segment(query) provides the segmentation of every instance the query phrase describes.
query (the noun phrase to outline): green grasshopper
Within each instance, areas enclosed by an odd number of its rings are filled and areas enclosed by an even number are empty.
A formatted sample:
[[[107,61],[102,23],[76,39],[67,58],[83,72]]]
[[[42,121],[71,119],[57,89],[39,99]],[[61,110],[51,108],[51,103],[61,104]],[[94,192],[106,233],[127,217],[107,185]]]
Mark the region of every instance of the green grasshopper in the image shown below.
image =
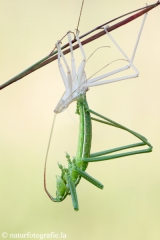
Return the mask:
[[[89,162],[95,162],[109,160],[122,157],[127,156],[143,153],[147,153],[152,151],[152,147],[145,137],[127,128],[116,122],[97,113],[90,109],[89,109],[86,98],[86,94],[80,96],[77,100],[77,111],[76,111],[79,115],[80,120],[79,131],[79,136],[78,147],[76,157],[71,160],[69,155],[70,154],[66,153],[66,157],[68,162],[68,169],[59,164],[58,165],[61,170],[61,176],[57,176],[57,185],[56,198],[52,197],[46,189],[47,193],[53,202],[60,202],[64,200],[67,196],[71,194],[72,202],[75,211],[79,210],[78,200],[76,191],[76,187],[80,181],[81,177],[85,179],[97,187],[103,190],[103,184],[102,184],[87,173],[85,171],[87,167]],[[109,125],[113,127],[119,128],[128,132],[132,134],[136,137],[142,141],[137,143],[124,146],[90,154],[92,135],[92,120]],[[148,146],[148,148],[140,150],[131,151],[123,153],[115,154],[116,152],[132,148],[140,147],[141,146]],[[91,117],[91,113],[92,114],[100,118],[100,119],[95,118]]]
[[[95,179],[86,172],[87,167],[89,162],[95,162],[108,160],[142,153],[147,153],[152,151],[152,147],[145,137],[137,133],[106,117],[95,112],[89,108],[86,98],[86,93],[89,87],[115,82],[127,79],[138,77],[138,71],[134,65],[133,61],[140,37],[147,14],[145,14],[133,52],[131,61],[107,31],[108,26],[104,26],[107,35],[123,55],[128,63],[126,66],[97,77],[89,79],[86,78],[85,69],[86,58],[85,53],[77,32],[76,37],[82,56],[82,61],[76,74],[76,70],[70,31],[68,34],[67,32],[71,55],[71,62],[72,72],[60,47],[61,41],[57,42],[56,46],[58,50],[58,62],[59,70],[65,86],[66,90],[54,111],[55,113],[59,113],[68,107],[71,102],[77,101],[77,108],[76,113],[79,114],[80,121],[78,147],[76,156],[72,160],[67,152],[66,156],[68,163],[68,168],[63,167],[59,162],[58,165],[61,171],[61,176],[56,176],[57,180],[57,185],[56,198],[52,197],[48,191],[45,184],[45,190],[52,201],[57,202],[61,202],[69,195],[71,195],[74,210],[79,210],[78,200],[76,191],[76,187],[80,181],[81,177],[85,179],[97,187],[103,190],[103,185],[99,181]],[[91,154],[90,154],[92,135],[92,120],[118,128],[126,131],[138,138],[140,142],[115,148]],[[100,81],[99,80],[109,77],[117,73],[127,70],[128,68],[132,68],[134,70],[133,74],[117,78]],[[130,151],[121,153],[115,153],[120,151],[134,148],[147,145],[146,149]],[[66,74],[61,62],[62,58],[68,73]],[[91,114],[97,116],[98,118],[91,117]]]

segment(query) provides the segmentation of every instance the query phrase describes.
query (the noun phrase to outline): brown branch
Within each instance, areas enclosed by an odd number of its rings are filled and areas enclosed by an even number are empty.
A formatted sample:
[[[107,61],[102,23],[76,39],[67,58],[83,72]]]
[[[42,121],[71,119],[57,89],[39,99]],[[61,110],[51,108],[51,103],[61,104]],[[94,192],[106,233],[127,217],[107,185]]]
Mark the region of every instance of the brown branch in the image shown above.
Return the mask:
[[[44,58],[30,67],[14,77],[0,86],[0,90],[15,82],[19,80],[25,76],[48,64],[53,61],[57,59],[57,51],[56,51],[51,54],[48,55]],[[160,0],[156,3],[141,9],[143,9],[143,10],[119,22],[108,28],[107,29],[108,32],[110,32],[132,21],[146,13],[159,5],[160,5]],[[82,41],[82,45],[84,45],[106,34],[106,33],[103,29],[102,31]],[[82,38],[86,36],[92,32],[96,30],[103,28],[101,27],[103,26],[114,21],[131,13],[128,13],[124,15],[110,21],[100,26],[81,36],[79,37]],[[70,52],[69,44],[68,43],[61,48],[64,49],[68,47],[69,48],[63,51],[64,55]],[[73,46],[73,48],[74,50],[80,47],[79,46],[78,44],[77,44]],[[72,42],[73,45],[76,41],[75,38]],[[139,9],[132,12],[139,11]]]

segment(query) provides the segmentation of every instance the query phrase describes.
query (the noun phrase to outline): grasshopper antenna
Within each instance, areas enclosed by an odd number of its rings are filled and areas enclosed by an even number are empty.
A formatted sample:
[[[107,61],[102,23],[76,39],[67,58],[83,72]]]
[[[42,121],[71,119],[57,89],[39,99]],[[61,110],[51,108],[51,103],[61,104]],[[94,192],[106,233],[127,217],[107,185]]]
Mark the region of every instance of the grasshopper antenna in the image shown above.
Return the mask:
[[[47,165],[48,155],[50,147],[52,136],[55,123],[56,118],[56,114],[54,114],[53,120],[50,133],[48,144],[45,158],[44,173],[44,187],[45,191],[49,197],[50,199],[54,201],[54,199],[48,191],[47,189],[46,178],[46,171],[47,171],[46,169]]]

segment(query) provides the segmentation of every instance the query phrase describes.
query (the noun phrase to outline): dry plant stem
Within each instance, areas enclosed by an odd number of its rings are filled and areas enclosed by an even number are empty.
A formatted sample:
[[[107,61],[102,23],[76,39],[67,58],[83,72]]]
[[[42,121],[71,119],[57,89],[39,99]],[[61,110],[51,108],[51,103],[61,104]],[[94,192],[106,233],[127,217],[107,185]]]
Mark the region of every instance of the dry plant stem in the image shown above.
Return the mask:
[[[54,53],[48,55],[44,58],[39,61],[30,67],[14,77],[0,86],[0,90],[17,81],[29,74],[44,66],[57,59],[57,51],[52,52]],[[143,9],[143,10],[115,24],[107,29],[108,32],[110,32],[132,21],[141,16],[147,12],[160,5],[160,1],[159,1],[156,3],[141,9]],[[81,42],[82,44],[83,45],[84,45],[106,34],[106,33],[104,30],[92,36]],[[103,26],[114,21],[131,13],[131,12],[124,15],[110,21],[102,25],[101,25],[85,34],[79,37],[80,38],[82,38],[86,36],[94,31],[102,28],[102,26]],[[64,55],[70,52],[70,48],[69,48],[65,50],[63,52]],[[77,44],[73,46],[73,48],[74,50],[78,48],[80,46]],[[61,48],[63,49],[69,47],[68,43]],[[76,41],[75,38],[72,42],[73,43],[77,42]],[[132,12],[138,11],[140,10],[136,10]]]

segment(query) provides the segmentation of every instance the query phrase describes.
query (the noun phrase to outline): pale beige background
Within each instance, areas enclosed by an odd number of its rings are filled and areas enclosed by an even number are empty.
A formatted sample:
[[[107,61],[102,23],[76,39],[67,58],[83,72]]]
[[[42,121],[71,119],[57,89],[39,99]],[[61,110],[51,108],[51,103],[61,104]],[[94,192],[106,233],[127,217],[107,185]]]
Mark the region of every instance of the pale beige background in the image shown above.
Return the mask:
[[[1,194],[0,203],[0,232],[21,233],[31,232],[40,233],[61,232],[66,233],[69,240],[91,239],[126,240],[155,240],[160,239],[160,186],[160,164],[159,160],[160,148],[160,46],[160,6],[149,13],[135,60],[135,64],[140,72],[139,78],[94,88],[87,93],[89,105],[93,109],[125,125],[147,137],[154,147],[153,153],[128,157],[106,162],[89,164],[87,171],[104,184],[104,191],[99,190],[82,180],[77,189],[80,208],[79,212],[73,211],[70,196],[63,202],[58,204],[50,202],[43,189],[43,170],[45,154],[53,115],[53,111],[64,90],[57,66],[57,61],[30,75],[0,92],[0,190]],[[43,1],[36,0],[32,1],[24,0],[0,0],[0,64],[1,68],[0,75],[0,83],[4,82],[45,56],[53,49],[55,42],[59,39],[69,30],[75,30],[82,0],[51,0]],[[74,115],[75,103],[68,110],[58,115],[55,127],[48,165],[48,188],[55,197],[55,175],[60,173],[57,165],[58,161],[66,165],[65,151],[75,156],[77,146],[78,118]],[[131,1],[107,0],[86,0],[83,11],[80,27],[81,34],[117,16],[140,7],[144,6],[145,2],[141,0]],[[93,124],[93,139],[92,152],[98,151],[138,141],[121,131],[110,129],[100,124]],[[85,50],[88,57],[98,46],[109,45],[111,49],[103,49],[88,62],[86,70],[88,76],[110,61],[122,57],[115,49],[105,35],[102,39],[87,45]],[[130,57],[142,18],[132,23],[114,32],[113,35],[118,42]],[[119,63],[112,66],[113,68],[119,67]],[[78,62],[81,58],[77,50]],[[150,0],[148,4],[154,3]]]

